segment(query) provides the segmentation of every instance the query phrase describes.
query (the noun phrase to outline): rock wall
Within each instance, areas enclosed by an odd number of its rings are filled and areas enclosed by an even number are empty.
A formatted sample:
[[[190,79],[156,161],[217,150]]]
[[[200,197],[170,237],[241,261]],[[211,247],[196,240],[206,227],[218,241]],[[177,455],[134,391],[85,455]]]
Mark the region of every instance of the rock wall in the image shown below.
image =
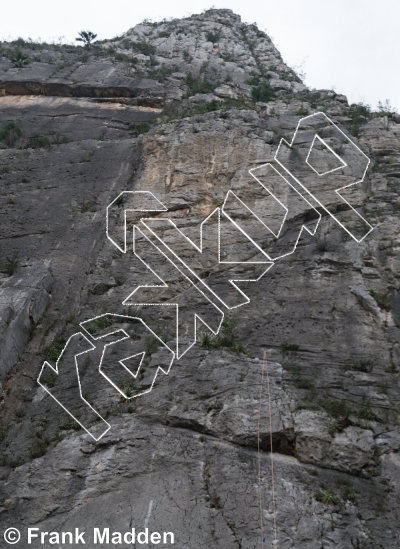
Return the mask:
[[[0,316],[2,326],[0,340],[0,362],[1,366],[0,377],[3,378],[17,362],[23,351],[31,333],[33,326],[37,324],[49,303],[52,284],[52,278],[51,273],[46,265],[37,264],[26,267],[7,279],[2,281],[0,292]]]
[[[34,525],[45,531],[87,529],[86,547],[98,547],[88,535],[92,528],[104,525],[122,533],[132,528],[174,532],[177,547],[253,548],[273,546],[285,548],[397,548],[399,541],[399,374],[400,370],[399,215],[400,117],[394,113],[375,113],[347,103],[346,97],[329,90],[309,90],[282,59],[269,37],[228,10],[212,10],[184,19],[137,25],[123,36],[88,48],[18,44],[31,61],[27,67],[15,68],[7,56],[17,45],[3,43],[0,67],[0,129],[15,122],[23,133],[2,141],[0,160],[2,257],[19,257],[14,275],[3,274],[0,298],[2,323],[0,358],[4,393],[1,403],[1,528],[18,527],[26,538],[26,527]],[[283,185],[261,166],[273,161],[282,138],[290,144],[300,120],[321,111],[343,131],[340,138],[332,136],[327,118],[319,118],[318,130],[338,156],[348,158],[361,170],[364,161],[351,143],[371,161],[363,181],[343,192],[353,211],[329,185],[354,183],[345,169],[328,181],[304,169],[313,125],[301,127],[285,160],[321,201],[317,203],[297,185]],[[36,381],[45,360],[53,367],[70,337],[81,332],[76,350],[115,330],[110,317],[85,334],[81,323],[108,313],[116,316],[116,329],[124,329],[135,352],[147,351],[135,382],[123,398],[116,388],[127,387],[122,373],[111,386],[97,370],[103,347],[76,359],[66,354],[56,375],[48,366],[43,389]],[[195,345],[165,373],[165,345],[173,346],[175,317],[172,308],[135,306],[135,303],[180,304],[182,348],[193,344],[193,314],[218,325],[220,311],[238,323],[227,325],[214,340],[203,323],[198,325]],[[127,253],[120,252],[106,235],[106,210],[111,201],[109,235],[123,235],[127,204],[122,191],[150,191],[168,210],[150,213],[147,228],[140,224],[141,212],[127,213]],[[273,188],[288,211],[278,238],[248,214],[239,202],[224,203],[230,191],[273,227],[282,215],[270,209],[269,198],[248,171]],[[238,284],[249,302],[231,311],[222,304],[240,299],[228,281],[251,271],[243,262],[265,260],[265,252],[275,262],[258,281]],[[232,219],[221,218],[221,258],[213,246],[216,225],[203,235],[210,252],[200,257],[185,236],[199,245],[202,221],[225,204]],[[146,241],[158,237],[191,266],[194,283]],[[99,441],[80,428],[80,422],[94,431],[103,424],[88,409],[88,403],[111,427]],[[321,145],[309,160],[322,171],[332,160]],[[205,288],[220,296],[213,306],[197,292]],[[132,254],[132,225],[142,226],[143,234],[135,233],[138,255]],[[104,364],[114,376],[118,356],[109,355]],[[19,302],[11,322],[7,313],[17,294]],[[134,289],[154,283],[158,276],[166,283],[163,287]],[[60,397],[77,422],[47,393]],[[366,229],[360,214],[374,229],[363,239]],[[141,320],[154,331],[152,339]],[[156,384],[148,390],[156,371]]]

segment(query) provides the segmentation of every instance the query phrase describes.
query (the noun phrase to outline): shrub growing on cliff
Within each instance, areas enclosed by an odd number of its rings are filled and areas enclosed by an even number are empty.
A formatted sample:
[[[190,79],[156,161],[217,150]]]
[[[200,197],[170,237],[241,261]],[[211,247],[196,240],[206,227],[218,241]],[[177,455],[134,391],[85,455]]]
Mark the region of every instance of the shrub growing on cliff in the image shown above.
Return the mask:
[[[25,41],[22,37],[19,37],[15,40],[14,40],[11,42],[10,43],[15,46],[22,47],[29,45],[29,42]],[[32,39],[27,39],[30,40]]]
[[[222,345],[226,346],[230,346],[235,342],[236,338],[234,331],[237,325],[238,320],[234,318],[225,318],[223,321],[221,326],[222,330],[222,336],[221,341]]]
[[[330,243],[326,241],[326,237],[322,238],[324,239],[318,241],[313,251],[316,253],[322,253],[334,251],[336,250],[336,246],[335,246]],[[298,114],[298,111],[295,113]],[[299,114],[303,114],[305,113],[301,113]],[[308,115],[308,110],[307,113]]]
[[[21,68],[28,65],[30,63],[30,59],[28,55],[25,54],[20,50],[17,49],[10,52],[9,53],[7,57],[12,63],[15,67]]]
[[[205,82],[192,76],[190,72],[185,79],[186,86],[187,85],[190,91],[190,95],[194,95],[200,93],[212,93],[218,85],[210,82]]]
[[[208,404],[206,408],[207,408],[207,413],[208,413],[214,410],[221,410],[223,407],[223,403],[220,401],[216,401],[216,402]]]
[[[208,102],[204,105],[205,109],[206,112],[210,112],[218,110],[221,106],[220,101],[214,99]]]
[[[59,357],[61,353],[64,348],[67,341],[66,337],[60,334],[54,338],[51,344],[50,344],[44,348],[43,355],[45,360],[56,361]]]
[[[313,391],[315,391],[315,383],[309,380],[302,377],[301,372],[301,367],[298,365],[294,365],[293,367],[289,368],[289,370],[291,374],[292,379],[297,387],[301,389],[307,389]]]
[[[253,88],[251,92],[252,97],[255,102],[267,102],[273,99],[274,97],[274,92],[272,88],[268,83],[264,82],[259,85]]]
[[[147,339],[146,353],[149,355],[150,355],[156,352],[160,346],[160,342],[156,337],[152,337]]]
[[[338,400],[327,400],[321,401],[321,404],[328,413],[332,416],[336,418],[340,418],[342,422],[347,422],[349,418],[352,411],[345,400],[341,400],[337,399]]]
[[[350,370],[363,372],[370,373],[372,370],[374,365],[374,361],[371,359],[366,358],[362,357],[358,357],[354,356],[350,365]]]
[[[212,508],[219,509],[221,508],[221,504],[220,499],[218,496],[214,496],[210,498],[210,507]]]
[[[360,126],[368,121],[372,117],[371,111],[371,107],[362,103],[352,104],[347,111],[346,114],[351,120],[347,125],[351,133],[358,137],[360,133]]]
[[[2,253],[1,250],[1,244],[0,246],[0,271],[10,276],[11,276],[17,271],[19,264],[18,256],[18,252],[15,251],[8,256],[1,258]]]
[[[176,66],[172,67],[162,67],[158,69],[148,71],[148,77],[156,79],[160,82],[164,82],[167,77],[169,76],[176,70]]]
[[[255,109],[255,103],[248,103],[238,100],[230,99],[222,100],[212,99],[212,100],[202,104],[198,104],[190,108],[186,107],[182,108],[180,105],[174,104],[167,105],[163,110],[162,117],[163,122],[175,119],[181,119],[187,117],[191,117],[208,113],[213,111],[220,110],[220,117],[226,120],[230,116],[228,109],[234,108],[239,110],[246,109]],[[199,117],[195,122],[200,122],[203,120]],[[194,132],[197,133],[198,129]]]
[[[357,416],[362,419],[375,421],[380,422],[382,421],[382,418],[374,411],[372,407],[372,403],[368,400],[366,400],[363,404],[361,408],[357,411]]]
[[[387,310],[388,311],[392,309],[392,306],[388,293],[387,293],[373,289],[369,289],[371,295],[375,300],[381,309]]]
[[[391,116],[395,111],[396,113],[396,108],[391,106],[390,101],[391,100],[386,99],[385,104],[380,101],[378,103],[378,110],[379,116]]]
[[[219,347],[218,346],[218,340],[216,336],[210,332],[205,331],[207,332],[202,332],[199,337],[199,343],[202,348],[211,350],[211,349]]]
[[[281,343],[279,347],[280,351],[283,355],[292,354],[297,354],[297,353],[299,349],[299,345],[290,343],[285,342]]]
[[[93,319],[90,323],[85,326],[86,330],[91,334],[94,334],[112,325],[113,322],[111,318],[107,316],[100,316],[100,317]]]
[[[135,395],[137,391],[135,382],[129,379],[125,380],[119,384],[119,387],[127,398],[131,398]]]
[[[355,489],[350,487],[345,487],[342,492],[342,498],[345,500],[355,502],[357,498],[357,494]]]
[[[207,41],[212,42],[213,44],[218,42],[221,38],[221,34],[217,32],[213,33],[212,31],[208,31],[206,34],[206,37]]]
[[[58,426],[55,432],[55,436],[60,437],[61,435],[61,431],[73,430],[77,431],[81,429],[81,426],[74,418],[70,417],[67,419]]]
[[[329,424],[328,429],[329,434],[332,436],[337,432],[341,432],[346,426],[345,422],[344,421],[340,421],[334,420]]]
[[[237,353],[247,353],[247,348],[243,342],[238,338],[235,332],[238,320],[234,318],[225,318],[221,326],[221,335],[218,337],[220,341],[220,345],[230,349]]]
[[[235,341],[232,346],[232,350],[238,354],[240,353],[244,353],[244,354],[248,352],[248,350],[245,344],[241,341]]]
[[[344,486],[352,487],[353,485],[353,480],[346,478],[342,476],[338,476],[336,479],[336,484]]]
[[[260,85],[261,81],[259,76],[255,75],[245,81],[245,83],[249,85],[256,86]]]
[[[149,44],[143,40],[139,42],[131,41],[131,47],[136,51],[138,51],[144,55],[149,56],[150,56],[156,53],[156,49],[153,45]]]
[[[143,123],[131,123],[129,127],[130,131],[133,133],[134,137],[138,137],[140,135],[145,133],[150,130],[151,127],[150,124],[142,122]]]
[[[335,491],[332,489],[328,489],[324,491],[320,491],[316,492],[314,497],[319,501],[325,504],[341,505],[343,502],[340,497],[336,495]]]
[[[29,454],[30,459],[34,459],[44,456],[47,451],[49,442],[47,438],[45,439],[39,439],[34,443],[30,449]]]
[[[307,116],[309,114],[309,110],[303,106],[301,106],[295,113],[296,115],[301,116]]]
[[[69,143],[70,142],[73,140],[65,136],[63,136],[58,133],[56,133],[52,139],[52,144],[56,144],[56,145]]]
[[[210,332],[202,332],[199,337],[199,343],[201,347],[209,350],[222,348],[226,348],[238,353],[247,353],[247,348],[243,342],[239,339],[235,333],[235,328],[237,324],[237,319],[231,318],[225,318],[221,326],[221,333],[216,336]]]
[[[384,369],[386,373],[395,374],[397,371],[396,366],[395,368],[394,364],[390,363],[391,364],[387,364]]]
[[[76,430],[80,430],[81,428],[80,424],[74,419],[72,418],[70,418],[66,420],[58,427],[62,430],[69,430],[71,429]]]
[[[36,134],[28,138],[27,148],[31,148],[36,149],[43,148],[50,149],[51,145],[51,143],[48,137],[44,136],[40,136],[39,134]]]
[[[14,147],[17,141],[22,137],[23,133],[19,125],[15,122],[10,122],[4,126],[0,131],[0,141],[3,141],[6,146],[10,148]]]

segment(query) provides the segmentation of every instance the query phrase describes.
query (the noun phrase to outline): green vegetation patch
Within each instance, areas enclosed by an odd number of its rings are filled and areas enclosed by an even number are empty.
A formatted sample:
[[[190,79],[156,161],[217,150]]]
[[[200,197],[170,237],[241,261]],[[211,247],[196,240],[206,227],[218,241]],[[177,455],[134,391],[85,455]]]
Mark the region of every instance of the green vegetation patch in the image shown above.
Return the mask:
[[[194,95],[200,93],[206,94],[207,93],[212,93],[218,85],[218,83],[206,82],[200,79],[195,78],[190,72],[186,77],[185,82],[189,89],[190,95]]]
[[[316,500],[321,502],[325,504],[326,505],[343,505],[343,501],[336,493],[334,489],[328,489],[324,491],[319,491],[315,493],[314,498],[315,496]]]
[[[0,139],[6,146],[10,148],[14,147],[17,141],[22,137],[23,133],[19,125],[15,122],[10,122],[4,126],[0,131]]]
[[[225,318],[221,326],[221,334],[215,335],[210,332],[202,332],[199,337],[198,343],[202,348],[210,350],[215,350],[223,348],[227,348],[237,353],[247,353],[248,351],[246,346],[236,335],[235,331],[238,321],[234,318]]]
[[[134,397],[137,391],[136,384],[132,379],[128,379],[123,381],[119,384],[119,387],[124,394],[127,399]]]
[[[10,253],[10,254],[3,257],[2,253],[1,244],[0,247],[0,271],[8,275],[8,276],[12,276],[18,269],[19,263],[19,258],[17,250]],[[8,204],[15,204],[17,202],[8,200]]]
[[[65,346],[67,339],[64,335],[58,334],[54,339],[51,344],[45,347],[43,353],[44,359],[48,361],[56,361],[59,357]]]
[[[28,139],[27,147],[30,148],[37,149],[41,148],[50,149],[51,145],[50,139],[48,137],[44,136],[40,136],[39,134],[35,134]]]
[[[364,105],[364,103],[352,104],[346,112],[347,117],[352,120],[346,124],[351,133],[357,137],[359,136],[360,132],[360,126],[368,121],[372,116],[371,109],[369,105]]]
[[[134,137],[138,137],[138,136],[147,132],[151,129],[151,125],[148,123],[143,122],[141,123],[131,123],[129,127],[130,131],[133,133]]]
[[[31,61],[28,55],[24,54],[21,50],[17,49],[10,51],[7,56],[14,66],[20,68],[27,66]]]
[[[275,97],[275,93],[269,83],[265,82],[261,82],[258,86],[253,87],[251,93],[252,97],[255,102],[267,102],[271,100]]]
[[[106,316],[101,316],[101,317],[93,319],[89,324],[85,324],[85,329],[91,334],[93,334],[112,325],[113,321],[110,317]]]
[[[389,293],[373,289],[370,289],[369,291],[371,295],[375,300],[380,308],[389,311],[393,308],[392,304],[390,300]]]
[[[213,43],[214,44],[216,43],[221,39],[222,35],[218,32],[207,31],[205,37],[206,35],[206,40]]]
[[[151,355],[157,351],[161,344],[159,339],[155,337],[147,338],[146,354]]]
[[[166,122],[172,120],[181,119],[198,115],[202,115],[211,112],[219,111],[220,112],[219,116],[224,119],[228,118],[230,109],[235,108],[239,110],[248,109],[255,110],[255,104],[232,99],[220,100],[214,99],[210,101],[199,105],[182,108],[176,105],[169,105],[165,107],[162,113],[162,120]]]

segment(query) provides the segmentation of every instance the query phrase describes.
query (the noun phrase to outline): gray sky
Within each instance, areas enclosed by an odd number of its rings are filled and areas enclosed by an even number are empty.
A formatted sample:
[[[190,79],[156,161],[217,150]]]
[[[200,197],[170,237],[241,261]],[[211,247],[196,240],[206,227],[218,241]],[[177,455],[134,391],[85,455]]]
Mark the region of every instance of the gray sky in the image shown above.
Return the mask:
[[[303,64],[307,86],[319,89],[328,88],[347,95],[350,102],[362,101],[376,107],[378,102],[388,99],[400,112],[400,3],[395,0],[289,0],[266,0],[262,2],[254,0],[214,0],[214,7],[231,9],[241,15],[243,22],[256,22],[259,28],[268,32],[288,65],[294,67]],[[1,7],[0,38],[7,39],[21,37],[52,41],[64,36],[63,41],[73,42],[80,30],[91,30],[97,33],[99,38],[111,38],[125,31],[146,18],[156,21],[165,17],[183,17],[212,7],[206,0],[194,0],[189,4],[181,0],[172,3],[159,0],[147,2],[134,2],[130,0],[120,0],[111,4],[109,0],[71,0],[62,2],[53,0],[19,0],[18,4],[3,1]]]

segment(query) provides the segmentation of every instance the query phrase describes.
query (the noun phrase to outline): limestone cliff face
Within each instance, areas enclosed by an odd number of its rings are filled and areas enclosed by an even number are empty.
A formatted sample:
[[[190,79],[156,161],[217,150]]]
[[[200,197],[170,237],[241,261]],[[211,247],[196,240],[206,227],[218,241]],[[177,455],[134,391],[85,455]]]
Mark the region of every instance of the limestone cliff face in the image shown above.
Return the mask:
[[[109,527],[114,531],[141,530],[174,531],[177,548],[271,548],[276,526],[277,548],[397,548],[399,543],[400,443],[399,421],[400,225],[400,115],[349,106],[346,97],[329,90],[309,90],[283,61],[269,37],[228,10],[213,10],[185,19],[137,25],[121,37],[87,48],[3,43],[0,49],[0,201],[1,273],[0,285],[1,463],[1,528],[36,526],[48,531]],[[88,411],[87,401],[112,427],[97,443],[35,382],[45,359],[53,366],[71,335],[84,332],[79,323],[105,314],[114,315],[93,323],[85,336],[108,335],[114,328],[128,332],[130,349],[147,351],[135,383],[128,386],[118,364],[126,349],[107,355],[104,364],[117,387],[105,382],[98,370],[102,348],[76,359],[84,400],[80,397],[75,368],[48,375],[44,383],[88,429],[101,429],[102,422]],[[150,191],[168,210],[150,212],[145,226],[142,211],[127,213],[127,251],[123,254],[106,236],[106,210],[109,203],[109,236],[120,238],[132,195],[123,191]],[[179,303],[179,353],[194,344],[193,321],[195,313],[217,329],[222,311],[229,320],[215,338],[199,323],[197,342],[174,364],[168,375],[158,372],[153,390],[146,393],[159,366],[167,370],[166,345],[176,350],[174,303]],[[282,138],[292,145],[280,158],[320,201],[316,201],[285,172],[269,172]],[[229,280],[261,274],[248,262],[261,261],[268,270],[257,282],[237,283],[248,299],[246,305]],[[201,224],[219,207],[221,256],[217,252],[217,217],[203,226],[203,256],[187,238],[199,247]],[[362,182],[342,192],[355,211],[333,190],[355,182],[367,159],[371,160]],[[9,58],[16,47],[31,61],[20,68]],[[168,258],[176,253],[192,271],[178,270]],[[277,207],[249,170],[281,200]],[[325,140],[307,155],[315,132]],[[142,228],[135,232],[137,257],[132,252],[132,225]],[[299,121],[315,113],[323,113],[302,123],[292,144]],[[356,175],[336,163],[344,157]],[[268,383],[263,362],[264,350],[268,361]],[[327,178],[317,175],[338,168]],[[86,547],[98,547],[88,537]],[[134,304],[161,303],[158,307]],[[161,245],[163,256],[151,242]]]

